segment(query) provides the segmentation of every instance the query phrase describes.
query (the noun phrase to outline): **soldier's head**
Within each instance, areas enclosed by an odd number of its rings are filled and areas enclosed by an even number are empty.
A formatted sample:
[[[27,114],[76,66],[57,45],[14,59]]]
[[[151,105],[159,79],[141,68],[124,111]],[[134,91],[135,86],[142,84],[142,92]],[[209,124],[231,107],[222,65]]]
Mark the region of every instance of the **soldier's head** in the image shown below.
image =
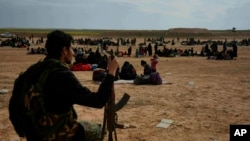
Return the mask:
[[[71,63],[72,60],[74,56],[74,52],[72,47],[71,46],[71,42],[73,41],[73,37],[70,35],[59,30],[55,30],[47,34],[47,40],[45,46],[45,47],[47,51],[47,57],[50,58],[61,60],[63,62],[67,63]]]

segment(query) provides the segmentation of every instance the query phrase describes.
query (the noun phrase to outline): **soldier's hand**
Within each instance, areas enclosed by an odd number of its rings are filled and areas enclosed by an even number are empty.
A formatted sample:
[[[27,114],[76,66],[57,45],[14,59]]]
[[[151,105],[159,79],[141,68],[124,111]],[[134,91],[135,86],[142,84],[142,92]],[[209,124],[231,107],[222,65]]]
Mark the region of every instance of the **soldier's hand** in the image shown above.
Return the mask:
[[[113,56],[112,58],[111,55],[108,59],[108,63],[107,68],[108,66],[107,70],[108,68],[108,73],[114,76],[115,76],[117,68],[118,68],[118,63],[115,57]]]

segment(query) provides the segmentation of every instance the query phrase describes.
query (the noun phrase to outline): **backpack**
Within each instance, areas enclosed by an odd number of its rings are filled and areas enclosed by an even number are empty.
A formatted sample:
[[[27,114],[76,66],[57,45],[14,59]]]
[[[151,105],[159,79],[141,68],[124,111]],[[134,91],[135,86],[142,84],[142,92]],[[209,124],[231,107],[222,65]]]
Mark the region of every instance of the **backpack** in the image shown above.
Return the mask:
[[[162,84],[162,78],[161,78],[159,73],[157,72],[153,72],[150,74],[151,82],[151,83],[155,85],[159,85]]]
[[[70,112],[63,115],[58,115],[47,112],[45,108],[43,98],[44,98],[43,91],[43,86],[45,83],[48,75],[53,71],[67,67],[58,61],[53,59],[49,59],[44,61],[40,61],[30,67],[24,72],[20,74],[15,80],[12,95],[10,99],[9,106],[9,116],[10,120],[13,125],[15,130],[20,137],[25,137],[28,133],[27,132],[34,129],[39,134],[38,136],[44,140],[48,141],[53,140],[58,140],[68,138],[73,135],[77,128],[78,127],[76,122],[72,122],[72,109]],[[64,130],[68,128],[70,130]],[[63,129],[64,131],[60,130]]]

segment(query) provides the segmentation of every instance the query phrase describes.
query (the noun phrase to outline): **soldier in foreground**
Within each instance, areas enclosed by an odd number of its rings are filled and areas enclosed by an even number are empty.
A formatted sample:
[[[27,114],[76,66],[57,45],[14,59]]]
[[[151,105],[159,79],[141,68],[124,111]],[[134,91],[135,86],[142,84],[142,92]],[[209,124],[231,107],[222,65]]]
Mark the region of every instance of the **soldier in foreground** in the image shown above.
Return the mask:
[[[101,137],[101,129],[100,125],[77,121],[77,115],[73,106],[75,104],[97,108],[103,108],[111,95],[114,78],[118,65],[116,59],[109,58],[107,67],[108,73],[96,92],[92,92],[86,87],[81,84],[74,74],[70,71],[69,66],[73,60],[74,54],[71,44],[73,37],[70,35],[58,30],[55,30],[48,34],[45,47],[47,51],[47,55],[45,59],[31,66],[16,79],[13,91],[13,94],[10,100],[9,109],[10,119],[15,128],[16,131],[20,137],[26,137],[27,141],[78,141],[95,140]]]

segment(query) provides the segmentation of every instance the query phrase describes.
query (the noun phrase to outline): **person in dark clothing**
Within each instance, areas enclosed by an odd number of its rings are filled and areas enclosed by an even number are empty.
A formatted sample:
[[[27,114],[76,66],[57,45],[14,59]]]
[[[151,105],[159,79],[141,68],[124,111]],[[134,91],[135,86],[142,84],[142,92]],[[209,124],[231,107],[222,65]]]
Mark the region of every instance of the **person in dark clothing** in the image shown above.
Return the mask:
[[[238,57],[237,52],[238,48],[237,50],[237,46],[236,43],[233,43],[232,48],[233,46],[233,57]]]
[[[147,49],[149,57],[150,56],[152,56],[152,47],[151,43],[149,43]]]
[[[226,53],[227,49],[227,41],[226,38],[223,44],[223,52]]]
[[[66,117],[62,115],[67,115],[68,118],[62,121],[67,121],[71,125],[67,130],[61,126],[64,122],[59,125],[58,127],[58,123],[53,123],[53,128],[58,128],[57,132],[63,130],[65,134],[56,134],[54,140],[59,141],[63,140],[66,141],[84,141],[89,139],[86,133],[88,129],[84,125],[83,123],[77,120],[77,114],[74,109],[73,105],[75,104],[85,106],[96,108],[100,108],[104,107],[109,98],[110,98],[115,77],[114,77],[118,66],[117,59],[109,57],[107,67],[108,73],[96,92],[94,92],[82,85],[75,75],[71,72],[68,66],[71,64],[74,57],[74,53],[71,44],[73,37],[59,30],[51,31],[47,36],[47,40],[45,46],[47,50],[47,55],[43,62],[46,64],[46,62],[53,61],[65,67],[60,67],[49,73],[47,78],[42,88],[44,96],[44,104],[45,110],[54,116],[57,116],[63,119]],[[25,132],[25,134],[27,141],[43,141],[45,137],[51,139],[51,136],[47,137],[47,135],[41,136],[37,129],[36,127],[36,123],[30,121]],[[53,66],[58,68],[58,65]]]
[[[120,79],[128,80],[132,80],[135,79],[136,75],[136,71],[133,66],[132,64],[131,64],[127,61],[125,61],[121,69],[120,75]]]
[[[128,49],[128,56],[131,56],[132,49],[131,45]]]
[[[107,67],[108,61],[108,56],[107,55],[103,55],[101,58],[101,59],[98,60],[98,67],[104,69],[108,68]]]
[[[211,45],[210,47],[211,49],[211,55],[216,55],[218,51],[218,46],[217,42],[214,41]]]
[[[154,50],[154,54],[157,54],[158,48],[158,43],[155,43]]]
[[[141,66],[145,67],[144,68],[143,75],[150,75],[152,72],[151,66],[149,64],[148,65],[146,61],[142,60],[141,61]]]
[[[210,52],[208,44],[206,44],[204,48],[204,52],[207,54]]]

